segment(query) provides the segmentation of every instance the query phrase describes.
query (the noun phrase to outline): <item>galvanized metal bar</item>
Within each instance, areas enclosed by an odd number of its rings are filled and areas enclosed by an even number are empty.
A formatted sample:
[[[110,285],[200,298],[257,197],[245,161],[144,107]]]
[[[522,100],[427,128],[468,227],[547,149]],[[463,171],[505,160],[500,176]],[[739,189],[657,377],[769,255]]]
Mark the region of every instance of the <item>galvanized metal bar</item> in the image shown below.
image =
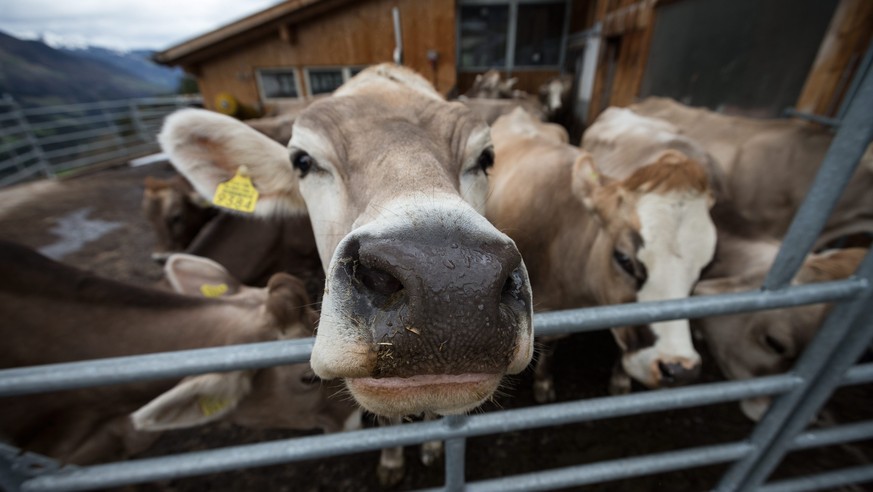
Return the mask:
[[[258,368],[308,361],[314,339],[308,339],[257,343],[226,347],[179,351],[140,356],[101,359],[92,361],[35,366],[26,368],[17,368],[0,371],[0,396],[10,396],[122,383],[154,379],[177,378],[194,374]]]
[[[290,364],[308,360],[312,339],[296,341],[285,341],[137,356],[90,361],[0,370],[0,397],[62,389],[70,389],[143,380],[185,376],[193,374],[265,367],[271,364]],[[688,318],[791,306],[816,302],[831,302],[842,299],[848,299],[862,291],[867,284],[863,279],[850,279],[840,281],[792,287],[776,292],[748,292],[662,301],[535,314],[534,321],[536,335],[545,335],[586,331],[667,319]]]
[[[849,299],[863,291],[867,283],[859,279],[849,279],[833,282],[796,286],[776,291],[749,291],[745,292],[641,303],[604,306],[577,310],[558,311],[534,314],[534,323],[537,335],[561,334],[674,319],[703,317],[762,310]]]
[[[444,489],[447,491],[459,491],[464,490],[465,478],[465,463],[466,437],[456,437],[445,440],[445,480]],[[463,426],[466,420],[466,416],[458,415],[444,416],[444,423],[451,428],[459,428]]]
[[[24,131],[25,139],[37,156],[37,163],[34,165],[47,177],[53,177],[54,174],[42,148],[31,130],[30,124],[25,113],[15,101],[15,100],[7,96],[6,101],[10,106],[12,115],[16,118],[18,127]]]
[[[28,108],[24,110],[28,116],[55,114],[61,112],[71,112],[91,110],[95,108],[95,103],[77,103],[62,105]],[[168,97],[156,97],[138,98],[143,104],[156,105],[164,105],[175,106],[178,101],[183,101],[183,105],[202,100],[198,97],[193,98],[177,96],[170,96]],[[129,99],[119,99],[121,100],[105,101],[99,103],[107,107],[124,106],[129,103]]]
[[[792,108],[786,108],[782,115],[789,117],[793,117],[803,119],[831,127],[838,127],[842,121],[838,119],[827,117],[815,114],[807,113],[799,111],[795,108],[791,107]]]
[[[518,475],[496,479],[476,482],[468,484],[465,490],[471,492],[485,492],[489,491],[500,492],[549,490],[597,483],[677,470],[697,467],[732,461],[748,454],[752,447],[747,443],[739,442],[661,453],[638,457],[619,459],[540,472]]]
[[[206,474],[229,470],[256,467],[420,443],[431,440],[444,440],[483,435],[631,415],[652,411],[665,410],[717,403],[788,391],[802,383],[793,375],[779,375],[743,381],[724,382],[683,388],[538,406],[472,416],[461,419],[413,423],[392,427],[391,433],[373,429],[320,436],[307,437],[168,456],[85,467],[43,475],[26,482],[23,491],[49,491],[84,490]]]
[[[27,480],[42,473],[57,471],[61,467],[58,462],[44,456],[23,451],[4,443],[0,441],[0,489],[9,492],[18,491],[23,483]]]
[[[865,54],[856,69],[856,74],[844,96],[839,109],[836,115],[836,119],[842,119],[850,108],[864,75],[868,72],[873,64],[873,39],[871,39]]]
[[[800,492],[822,490],[826,489],[833,490],[842,486],[873,481],[873,465],[866,465],[857,467],[841,469],[819,474],[805,476],[798,478],[781,480],[767,484],[757,489],[757,492]]]
[[[850,369],[844,377],[840,385],[853,385],[869,383],[873,382],[873,363],[861,364]]]
[[[858,164],[873,136],[873,89],[873,71],[869,71],[864,77],[856,96],[827,152],[814,181],[785,236],[779,252],[763,284],[765,290],[774,290],[788,285],[802,264],[806,256],[810,251]]]
[[[751,455],[733,465],[723,477],[716,490],[720,492],[753,490],[762,484],[781,460],[795,436],[804,429],[831,394],[846,372],[866,349],[873,338],[873,317],[869,307],[873,301],[873,287],[867,287],[865,294],[852,301],[835,306],[810,345],[816,350],[805,350],[792,372],[803,379],[803,385],[775,399],[770,409],[755,428],[749,440],[757,447]],[[873,286],[873,249],[866,255],[856,274]]]
[[[873,438],[873,421],[866,421],[858,423],[848,424],[826,429],[819,429],[802,433],[796,436],[793,441],[791,447],[792,450],[808,449],[813,448],[845,443]]]

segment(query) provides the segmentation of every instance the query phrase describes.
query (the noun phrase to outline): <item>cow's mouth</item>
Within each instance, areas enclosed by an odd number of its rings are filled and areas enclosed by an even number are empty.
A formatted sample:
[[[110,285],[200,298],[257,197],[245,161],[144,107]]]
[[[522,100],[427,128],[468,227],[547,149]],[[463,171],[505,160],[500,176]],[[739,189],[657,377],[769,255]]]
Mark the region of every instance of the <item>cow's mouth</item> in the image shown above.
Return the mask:
[[[493,394],[499,385],[502,378],[502,374],[468,373],[457,375],[419,375],[406,378],[393,377],[385,378],[347,378],[346,383],[354,398],[366,409],[379,415],[390,416],[398,416],[418,414],[426,411],[442,415],[464,413],[479,406]]]

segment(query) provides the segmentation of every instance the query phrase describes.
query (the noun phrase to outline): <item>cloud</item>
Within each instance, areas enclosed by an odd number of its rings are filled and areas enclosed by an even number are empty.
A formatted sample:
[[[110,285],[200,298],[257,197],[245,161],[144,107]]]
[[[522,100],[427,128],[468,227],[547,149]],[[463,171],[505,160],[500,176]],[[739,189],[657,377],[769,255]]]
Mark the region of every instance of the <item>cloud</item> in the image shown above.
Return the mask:
[[[41,37],[52,43],[79,46],[88,44],[118,49],[164,49],[264,9],[279,2],[275,0],[152,0],[144,2],[140,0],[72,0],[6,0],[0,16],[0,30],[22,38],[30,39]]]

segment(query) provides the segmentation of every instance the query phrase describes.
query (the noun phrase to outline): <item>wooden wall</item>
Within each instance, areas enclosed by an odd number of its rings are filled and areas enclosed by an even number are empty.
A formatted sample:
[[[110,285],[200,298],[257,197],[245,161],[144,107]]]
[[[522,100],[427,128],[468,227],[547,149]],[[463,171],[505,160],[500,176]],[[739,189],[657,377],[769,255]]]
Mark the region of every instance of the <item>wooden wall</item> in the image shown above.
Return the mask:
[[[220,55],[185,68],[197,76],[205,105],[212,110],[217,94],[229,93],[245,107],[256,108],[261,105],[255,73],[258,68],[293,67],[298,69],[298,77],[303,78],[303,67],[365,65],[391,61],[394,48],[393,22],[391,12],[394,5],[400,8],[404,46],[404,63],[427,77],[442,94],[450,91],[456,85],[455,58],[455,0],[367,0],[333,10],[320,16],[289,28],[283,36],[277,31],[271,35],[224,52]],[[439,55],[436,70],[432,69],[426,53],[433,48]],[[305,80],[301,80],[301,86],[306,94]]]
[[[873,0],[841,0],[835,12],[806,82],[796,105],[799,111],[825,116],[834,116],[839,107],[848,85],[845,81],[851,80],[873,37]]]
[[[589,109],[589,121],[593,121],[599,113],[610,106],[625,106],[632,103],[639,92],[648,55],[654,24],[654,8],[657,0],[598,0],[594,12],[595,22],[602,22],[603,28],[602,35],[603,39],[594,86],[592,102]]]
[[[603,39],[589,114],[589,122],[608,106],[625,106],[634,102],[638,95],[646,67],[657,12],[656,5],[680,0],[595,0],[594,22],[603,22]],[[822,43],[818,54],[795,107],[802,111],[831,117],[838,107],[854,71],[873,37],[873,0],[841,0]]]

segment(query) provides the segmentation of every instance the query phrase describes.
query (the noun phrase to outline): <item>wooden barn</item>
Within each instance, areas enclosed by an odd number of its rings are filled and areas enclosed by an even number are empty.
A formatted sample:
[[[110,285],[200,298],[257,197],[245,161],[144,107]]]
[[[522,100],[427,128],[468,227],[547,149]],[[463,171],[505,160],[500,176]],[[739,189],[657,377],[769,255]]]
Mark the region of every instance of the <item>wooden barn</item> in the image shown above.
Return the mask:
[[[403,62],[426,76],[440,92],[448,96],[465,93],[477,75],[493,68],[519,80],[516,87],[535,94],[540,85],[560,74],[573,75],[572,116],[566,120],[574,137],[607,106],[624,106],[646,96],[666,96],[693,105],[730,113],[774,118],[793,112],[826,119],[839,117],[853,93],[852,80],[869,68],[873,54],[873,2],[866,0],[553,0],[290,0],[160,52],[154,58],[164,64],[180,66],[197,78],[206,107],[247,117],[264,113],[279,104],[330,92],[366,65],[392,60],[397,44],[393,9],[397,9]]]
[[[273,104],[330,92],[367,65],[391,61],[396,47],[393,8],[398,10],[403,63],[426,76],[441,93],[449,95],[467,89],[477,75],[494,67],[519,78],[518,88],[534,92],[540,84],[562,72],[569,33],[584,30],[590,4],[589,0],[358,0],[288,0],[258,13],[160,52],[154,58],[161,63],[181,67],[196,77],[208,108],[236,112],[241,116],[266,110]]]

